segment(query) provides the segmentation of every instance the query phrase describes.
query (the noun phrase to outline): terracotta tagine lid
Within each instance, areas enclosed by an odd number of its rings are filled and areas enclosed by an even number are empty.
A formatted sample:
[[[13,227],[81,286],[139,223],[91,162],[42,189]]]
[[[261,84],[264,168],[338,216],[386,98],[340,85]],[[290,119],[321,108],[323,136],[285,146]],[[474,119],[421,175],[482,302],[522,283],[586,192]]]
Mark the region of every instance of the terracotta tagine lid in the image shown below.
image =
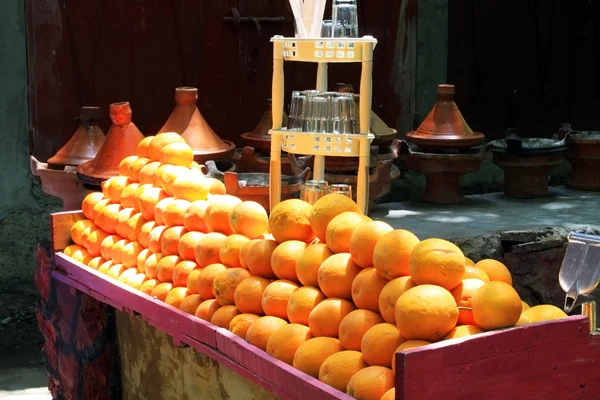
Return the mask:
[[[255,128],[251,132],[247,132],[241,135],[246,145],[261,149],[270,149],[271,136],[269,134],[269,130],[273,128],[272,107],[272,103],[271,99],[268,99],[268,106]],[[287,116],[284,111],[282,125],[287,127]]]
[[[425,150],[438,150],[459,149],[471,147],[482,143],[485,139],[485,135],[473,131],[464,119],[454,100],[455,86],[447,84],[442,84],[438,86],[438,95],[437,102],[429,114],[416,131],[410,132],[407,136],[408,140]]]
[[[62,169],[66,166],[77,166],[83,162],[93,159],[101,147],[105,140],[105,136],[102,130],[98,125],[101,117],[100,107],[85,106],[80,108],[79,126],[75,133],[63,147],[53,156],[47,161],[49,169]]]
[[[222,140],[212,129],[202,115],[197,107],[198,93],[198,89],[194,87],[178,87],[175,91],[175,97],[176,105],[168,120],[158,132],[175,132],[181,135],[192,148],[194,152],[194,161],[201,162],[211,159],[216,159],[229,158],[235,150],[235,144],[229,141]]]
[[[108,132],[104,143],[93,160],[87,161],[81,164],[77,169],[77,173],[85,183],[91,183],[108,179],[118,175],[118,167],[121,161],[126,157],[137,154],[137,146],[144,136],[132,121],[132,111],[129,102],[119,102],[110,105],[110,117],[113,123]]]

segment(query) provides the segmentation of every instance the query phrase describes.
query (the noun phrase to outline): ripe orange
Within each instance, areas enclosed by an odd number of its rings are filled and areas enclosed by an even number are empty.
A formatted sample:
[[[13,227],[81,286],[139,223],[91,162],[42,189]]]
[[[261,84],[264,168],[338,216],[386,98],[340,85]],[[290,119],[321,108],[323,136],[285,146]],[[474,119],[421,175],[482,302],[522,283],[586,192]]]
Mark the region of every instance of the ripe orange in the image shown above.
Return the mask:
[[[326,337],[317,337],[308,340],[301,344],[296,352],[292,363],[293,367],[313,377],[318,378],[320,368],[323,363],[329,356],[342,351],[343,350],[338,339]]]
[[[120,210],[117,216],[115,226],[115,230],[118,235],[124,238],[129,238],[129,231],[128,222],[135,214],[136,216],[136,211],[131,208],[125,208]]]
[[[123,239],[114,244],[111,250],[111,255],[110,259],[114,261],[115,263],[120,264],[121,264],[125,253],[125,247],[131,242],[127,239]]]
[[[334,193],[326,195],[318,200],[312,207],[309,218],[311,227],[315,235],[319,238],[321,242],[326,242],[326,231],[329,224],[336,216],[344,212],[355,212],[360,213],[360,210],[356,203],[351,199],[341,194]]]
[[[195,312],[195,316],[204,320],[210,322],[215,312],[221,307],[216,300],[210,299],[202,302],[198,307]]]
[[[291,323],[281,327],[271,335],[267,343],[266,352],[272,356],[290,365],[292,365],[296,353],[299,347],[308,340],[312,338],[309,328],[303,325]]]
[[[314,309],[310,312],[308,324],[314,337],[326,336],[337,338],[339,333],[339,327],[344,317],[356,309],[354,304],[347,300],[336,298],[329,298],[322,301],[314,307]]]
[[[143,157],[148,158],[149,156],[149,146],[151,142],[154,138],[154,136],[147,136],[139,142],[137,149],[137,156],[139,157]]]
[[[370,328],[378,324],[382,324],[384,321],[380,315],[372,311],[359,309],[351,312],[344,317],[340,323],[338,336],[343,349],[361,351],[361,343],[364,335]]]
[[[189,275],[192,271],[200,267],[193,261],[187,261],[183,260],[176,264],[173,270],[172,275],[172,281],[175,286],[180,287],[187,287],[187,283]]]
[[[161,200],[157,203],[155,208],[154,211],[154,219],[157,223],[159,225],[166,225],[163,218],[163,213],[168,204],[175,200],[173,197],[165,197],[165,198]]]
[[[155,173],[160,166],[160,162],[150,162],[141,169],[139,173],[139,182],[141,185],[145,184],[149,184],[153,185],[155,180]]]
[[[149,142],[148,149],[148,155],[151,160],[155,161],[159,160],[161,150],[168,145],[174,143],[186,143],[182,136],[174,132],[163,132],[158,134]]]
[[[179,255],[179,249],[178,249],[180,238],[188,232],[183,226],[176,226],[166,229],[162,235],[160,244],[161,248],[161,252],[165,255]]]
[[[235,304],[234,299],[234,294],[238,285],[244,280],[250,277],[250,273],[246,269],[240,268],[229,268],[216,275],[213,285],[213,291],[214,297],[222,306]]]
[[[140,199],[146,190],[153,188],[153,186],[149,184],[145,184],[143,185],[139,185],[135,191],[133,198],[133,207],[137,212],[141,212],[141,208]]]
[[[172,283],[170,282],[161,282],[163,283],[158,283],[152,290],[150,295],[156,298],[161,301],[165,301],[169,293],[173,288],[174,287]]]
[[[355,373],[351,378],[347,386],[346,393],[350,396],[357,399],[372,400],[381,400],[385,393],[394,388],[395,383],[394,372],[389,368],[381,366],[370,366]]]
[[[408,276],[393,279],[386,284],[380,293],[378,301],[379,307],[379,311],[386,322],[396,324],[395,315],[395,306],[399,297],[405,292],[416,285],[412,279]]]
[[[173,196],[178,199],[184,199],[193,202],[199,200],[207,200],[209,193],[209,187],[204,176],[198,170],[192,169],[188,173],[182,174],[175,179],[172,185]],[[163,181],[164,179],[164,173],[163,175]]]
[[[459,285],[464,277],[465,269],[464,255],[458,247],[452,243],[441,239],[428,239],[421,242],[414,248],[410,258],[410,264],[409,269],[411,278],[419,285],[428,284],[441,286],[449,291]]]
[[[191,204],[189,201],[181,199],[176,199],[171,202],[169,202],[163,210],[162,215],[164,222],[167,227],[180,226],[184,226],[184,216]]]
[[[250,241],[247,237],[240,234],[232,234],[225,239],[222,246],[219,251],[219,256],[222,263],[230,267],[242,267],[240,259],[240,254],[241,250],[246,243]]]
[[[248,342],[264,351],[266,351],[268,341],[273,334],[280,328],[288,324],[288,322],[280,318],[272,316],[265,316],[257,319],[251,324],[247,331],[246,338]]]
[[[248,268],[248,260],[247,255],[250,248],[254,243],[258,242],[264,239],[252,239],[245,243],[240,250],[239,255],[239,263],[242,268]]]
[[[473,312],[469,309],[472,307],[472,298],[479,288],[481,288],[485,283],[484,281],[477,279],[465,279],[458,286],[451,291],[451,293],[454,297],[458,306],[464,309],[459,309],[458,325],[474,325],[475,323],[473,316]]]
[[[312,209],[311,205],[299,199],[289,199],[278,203],[271,211],[268,223],[268,228],[274,239],[278,242],[282,243],[289,240],[298,240],[309,243],[313,240],[315,236],[312,230],[309,217]]]
[[[331,256],[324,261],[319,268],[318,273],[318,285],[324,294],[328,297],[336,297],[349,300],[352,299],[352,283],[355,278],[362,269],[354,262],[349,253],[339,253]]]
[[[353,233],[360,225],[373,220],[359,212],[351,211],[347,212],[344,212],[334,217],[327,226],[326,231],[326,243],[333,253],[349,253],[349,244]]]
[[[144,273],[145,275],[145,264],[147,260],[152,254],[148,249],[143,249],[138,255],[136,262],[137,267],[140,273]]]
[[[229,329],[230,323],[234,317],[241,314],[234,305],[223,305],[215,311],[212,317],[210,322],[214,325],[218,326],[225,329]]]
[[[197,294],[189,294],[182,302],[179,309],[186,313],[194,315],[196,310],[203,301],[203,299]]]
[[[160,186],[169,196],[173,196],[173,185],[176,179],[182,176],[189,174],[191,171],[187,168],[180,166],[170,166],[164,168],[160,177],[161,184]]]
[[[153,187],[145,189],[139,198],[140,211],[143,217],[147,220],[154,220],[154,210],[159,201],[167,197],[167,194],[163,190],[158,188]]]
[[[211,264],[221,263],[219,252],[224,242],[227,237],[223,233],[212,232],[206,234],[200,238],[195,248],[195,259],[200,267],[205,267]]]
[[[101,242],[101,244],[100,251],[103,258],[107,260],[111,260],[112,258],[112,247],[119,241],[124,239],[117,235],[111,235],[107,237]]]
[[[480,268],[472,266],[467,265],[465,268],[465,274],[463,279],[478,279],[488,283],[490,280],[488,276],[487,273]]]
[[[198,294],[198,290],[197,281],[201,271],[203,270],[199,267],[190,272],[188,276],[186,285],[191,294]]]
[[[476,335],[484,332],[485,331],[475,325],[461,325],[456,327],[445,336],[442,340],[446,340],[450,339],[466,337]]]
[[[174,267],[183,260],[179,256],[173,255],[168,255],[170,256],[165,255],[165,256],[161,258],[157,265],[156,274],[158,279],[162,282],[172,282]]]
[[[301,256],[297,261],[296,266],[296,271],[299,281],[305,286],[311,286],[318,287],[318,270],[322,263],[333,254],[329,248],[324,243],[317,243],[307,247]]]
[[[361,342],[361,349],[365,362],[370,365],[376,365],[391,368],[392,360],[395,350],[404,340],[401,336],[398,328],[394,324],[386,323],[380,323],[369,328],[365,333]]]
[[[412,288],[403,293],[397,300],[395,308],[396,323],[401,336],[406,339],[416,339],[430,341],[436,341],[440,339],[453,329],[456,325],[458,319],[459,311],[454,298],[450,292],[441,287],[433,285],[421,285]]]
[[[373,253],[373,264],[379,274],[383,277],[389,280],[402,276],[409,276],[409,263],[412,251],[420,241],[414,234],[406,230],[397,229],[388,233],[381,237],[375,246]]]
[[[87,265],[93,258],[84,247],[83,249],[77,250],[71,255],[73,259],[83,264]]]
[[[158,264],[163,257],[162,253],[152,253],[148,258],[145,263],[144,268],[146,276],[150,279],[156,279],[157,277],[157,272]]]
[[[340,391],[345,392],[349,382],[354,374],[368,366],[364,360],[363,356],[359,351],[347,350],[333,354],[325,359],[319,371],[319,380],[324,383]]]
[[[156,187],[162,188],[162,175],[168,170],[174,167],[173,166],[173,165],[166,164],[162,164],[154,171],[152,184]]]
[[[289,299],[287,306],[287,315],[290,322],[308,326],[308,322],[310,313],[316,306],[318,304],[326,298],[319,289],[313,287],[303,286],[305,287],[300,287],[294,291]]]
[[[93,221],[97,226],[98,224],[98,219],[99,215],[103,208],[110,204],[110,200],[106,198],[104,198],[96,203],[92,210],[93,216]]]
[[[162,164],[167,164],[181,166],[189,168],[191,166],[194,157],[193,150],[187,143],[172,143],[165,146],[160,150],[159,157],[159,162]]]
[[[147,294],[147,295],[151,296],[154,289],[160,282],[158,280],[154,279],[148,279],[142,284],[139,290],[143,293]]]
[[[251,201],[243,201],[235,206],[229,215],[229,224],[233,232],[243,235],[251,239],[255,239],[261,236],[268,226],[268,216],[266,210],[258,203]]]
[[[137,290],[141,290],[141,287],[148,279],[144,273],[138,273],[132,278],[131,278],[129,282],[131,287]]]
[[[247,267],[253,276],[260,276],[266,278],[272,279],[276,278],[271,265],[271,257],[278,244],[275,240],[259,240],[250,246],[246,255],[247,263]]]
[[[130,242],[126,244],[123,250],[122,263],[125,267],[130,268],[137,268],[137,260],[139,255],[143,249],[143,246],[138,242]]]
[[[129,185],[125,187],[121,193],[121,205],[125,208],[134,208],[135,210],[135,192],[140,185],[138,184],[140,183],[130,183]]]
[[[87,249],[85,249],[85,247],[78,245],[69,245],[71,246],[67,246],[63,251],[63,254],[69,257],[72,257],[73,254],[78,251],[87,251]]]
[[[87,265],[89,265],[87,266],[96,270],[104,263],[107,261],[101,257],[98,256],[89,261]]]
[[[375,312],[379,312],[379,297],[383,289],[388,282],[385,278],[381,277],[373,267],[362,270],[354,279],[351,286],[352,294],[352,300],[358,308],[370,310]]]
[[[515,290],[510,284],[500,281],[492,281],[483,285],[476,291],[471,300],[473,317],[476,325],[485,330],[501,329],[513,326],[517,323],[521,315],[522,309],[521,299]]]
[[[496,260],[490,259],[484,259],[475,264],[475,267],[483,270],[488,276],[490,281],[500,281],[512,285],[512,277],[510,272],[506,266],[502,263]]]
[[[127,176],[117,176],[111,178],[106,181],[106,190],[108,197],[112,203],[121,203],[121,194],[124,189],[131,183]]]
[[[180,237],[178,244],[178,253],[182,259],[190,261],[195,261],[195,248],[198,243],[200,239],[204,234],[199,232],[188,232]]]
[[[212,264],[200,270],[200,272],[196,280],[197,286],[197,293],[204,299],[211,299],[215,298],[213,292],[213,288],[214,282],[216,278],[219,274],[228,268],[222,264]]]
[[[396,398],[396,392],[395,387],[394,387],[385,392],[385,394],[379,399],[382,400],[395,400]]]
[[[121,274],[127,270],[128,269],[121,264],[114,264],[106,273],[107,276],[116,280],[118,279]]]
[[[277,280],[268,285],[266,289],[264,290],[262,298],[262,307],[266,315],[271,316],[275,316],[283,319],[287,319],[287,305],[293,293],[298,287],[296,283],[286,280]]]
[[[89,220],[93,220],[94,216],[93,210],[95,205],[99,202],[104,199],[102,192],[92,192],[87,195],[82,202],[82,211],[85,217]]]
[[[139,157],[131,163],[128,168],[128,176],[131,182],[138,183],[139,181],[140,172],[150,161],[148,158],[144,157]]]
[[[212,196],[206,209],[205,208],[204,220],[206,225],[211,232],[220,232],[226,235],[234,234],[229,222],[229,215],[236,206],[242,202],[239,198],[229,195],[217,195]]]
[[[207,178],[206,181],[209,186],[210,195],[211,194],[215,195],[226,194],[226,188],[223,182],[220,181],[214,178]]]
[[[547,321],[565,318],[568,316],[564,311],[557,307],[553,305],[546,304],[542,304],[529,308],[521,314],[531,322],[536,322]]]
[[[387,223],[380,221],[372,221],[361,225],[353,232],[349,246],[349,252],[357,265],[363,268],[373,267],[374,250],[377,242],[387,234],[393,232],[393,228]]]
[[[465,265],[468,266],[473,266],[475,265],[474,261],[469,258],[465,256]]]
[[[270,280],[260,277],[252,276],[240,282],[235,291],[234,296],[234,302],[237,308],[243,313],[250,313],[259,315],[263,315],[264,313],[262,306],[262,297],[265,290],[271,282]]]
[[[522,301],[522,312],[526,311],[526,310],[531,308],[526,302]]]
[[[243,314],[236,315],[231,321],[229,326],[229,330],[236,335],[244,339],[246,338],[247,332],[252,323],[260,317],[256,314],[242,313]]]
[[[101,255],[101,244],[103,240],[110,236],[109,234],[101,230],[95,230],[88,235],[85,242],[86,248],[89,254],[93,257],[97,257]]]
[[[130,218],[127,222],[127,230],[128,236],[127,238],[131,241],[140,241],[140,237],[143,227],[148,221],[144,219],[141,213],[137,213]]]
[[[161,250],[161,245],[162,237],[167,228],[166,226],[162,226],[156,225],[158,226],[154,227],[148,236],[148,248],[151,252],[155,253],[159,253]]]
[[[208,201],[204,200],[198,200],[190,203],[190,205],[184,214],[183,221],[183,225],[190,231],[195,231],[205,233],[210,232],[204,220],[204,216],[206,209],[208,206]]]
[[[189,294],[187,288],[183,287],[173,287],[168,293],[164,301],[168,304],[180,310],[180,308],[184,300]]]
[[[102,274],[106,274],[110,268],[116,264],[114,261],[111,260],[107,261],[98,267],[98,272]]]
[[[116,204],[110,204],[106,206],[102,209],[98,215],[98,220],[97,226],[104,230],[106,232],[110,234],[116,233],[117,218],[119,213],[123,208],[120,204],[114,203]]]
[[[152,230],[158,226],[158,224],[154,221],[148,221],[143,224],[141,228],[138,237],[138,241],[146,248],[150,247],[149,246],[149,237]],[[160,243],[160,239],[159,237],[158,243]],[[162,228],[161,232],[165,230],[163,229]]]
[[[271,258],[271,266],[274,273],[278,278],[290,280],[298,283],[298,277],[296,273],[296,267],[297,261],[303,254],[307,246],[305,242],[294,240],[288,241],[278,245],[273,252]]]

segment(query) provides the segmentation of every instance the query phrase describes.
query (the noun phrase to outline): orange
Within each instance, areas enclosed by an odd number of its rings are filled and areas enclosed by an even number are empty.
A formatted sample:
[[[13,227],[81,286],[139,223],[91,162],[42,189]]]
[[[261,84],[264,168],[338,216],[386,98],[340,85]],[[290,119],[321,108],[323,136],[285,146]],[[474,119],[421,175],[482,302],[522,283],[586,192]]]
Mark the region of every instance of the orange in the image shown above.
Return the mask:
[[[326,242],[327,237],[326,233],[329,223],[338,215],[345,212],[353,212],[360,213],[360,210],[357,204],[351,199],[341,194],[333,193],[320,198],[312,207],[309,218],[311,227],[315,235],[322,242]]]
[[[466,337],[482,333],[484,332],[482,329],[475,325],[462,325],[456,327],[445,336],[444,336],[443,340]]]
[[[219,252],[224,242],[227,237],[221,233],[212,232],[206,234],[200,238],[195,248],[195,259],[200,267],[205,267],[211,264],[221,263]]]
[[[160,162],[150,162],[141,169],[139,173],[139,182],[141,185],[146,184],[154,184],[155,178],[155,173],[160,166]]]
[[[140,290],[142,285],[148,280],[148,279],[144,273],[139,273],[130,279],[129,283],[131,287],[137,290]]]
[[[204,320],[210,322],[215,312],[221,307],[216,300],[210,299],[202,302],[198,307],[195,312],[195,316]]]
[[[111,250],[111,255],[110,259],[114,261],[114,262],[118,264],[122,263],[123,258],[125,253],[125,248],[130,242],[130,241],[126,239],[122,239],[114,244]]]
[[[250,246],[246,255],[248,269],[252,275],[272,279],[276,278],[271,266],[271,258],[274,251],[277,248],[278,244],[275,240],[260,240]]]
[[[247,332],[252,323],[260,317],[258,315],[245,313],[247,314],[240,314],[235,316],[231,321],[229,326],[229,330],[236,335],[244,339],[246,338]]]
[[[152,254],[148,249],[143,249],[138,255],[136,262],[139,272],[145,274],[145,264],[147,260]]]
[[[262,307],[266,315],[280,317],[278,318],[287,319],[287,305],[293,293],[298,287],[296,283],[286,280],[277,280],[268,285],[266,289],[264,290],[262,298]]]
[[[183,225],[190,231],[195,231],[199,232],[208,233],[209,231],[205,223],[204,218],[205,211],[208,206],[208,201],[204,200],[198,200],[190,203],[190,205],[184,214],[183,221]]]
[[[241,314],[239,310],[233,305],[223,305],[215,311],[212,317],[210,322],[214,325],[218,326],[225,329],[229,329],[230,323],[234,317]]]
[[[142,228],[148,221],[144,219],[141,213],[137,213],[130,218],[127,222],[127,227],[128,239],[131,241],[140,241],[140,235],[142,231]]]
[[[101,257],[96,257],[94,258],[88,262],[87,266],[96,270],[104,263],[107,261]]]
[[[142,284],[139,290],[144,293],[150,296],[151,296],[152,292],[156,286],[160,283],[158,280],[154,279],[148,279]]]
[[[101,230],[95,230],[88,235],[86,239],[86,248],[89,254],[93,257],[97,257],[101,255],[101,244],[103,240],[110,236],[109,234]]]
[[[162,253],[152,253],[147,259],[144,266],[145,273],[148,278],[152,279],[156,279],[157,277],[157,272],[158,264],[163,257]]]
[[[279,244],[273,252],[271,258],[271,266],[274,273],[278,278],[290,280],[295,282],[299,282],[296,272],[296,267],[297,261],[303,254],[307,246],[303,241],[291,240],[286,242]]]
[[[490,259],[484,259],[475,264],[475,267],[483,270],[488,276],[490,281],[500,281],[512,285],[512,277],[510,272],[506,266],[502,263],[496,260]]]
[[[165,230],[162,235],[160,244],[161,248],[161,252],[165,255],[179,255],[179,249],[178,249],[180,238],[188,232],[183,226],[175,226]]]
[[[173,272],[176,265],[183,261],[179,256],[173,255],[166,255],[161,258],[157,265],[156,274],[159,281],[164,282],[173,282]]]
[[[406,276],[393,279],[386,284],[380,293],[378,301],[379,307],[379,311],[385,321],[389,323],[396,323],[395,316],[395,306],[398,299],[404,292],[416,285],[410,277]]]
[[[395,400],[396,398],[396,392],[395,387],[394,387],[385,392],[385,393],[381,398],[380,400]]]
[[[70,234],[72,240],[75,244],[83,246],[84,245],[83,240],[83,234],[86,229],[91,227],[97,229],[101,229],[93,221],[89,220],[79,220],[71,227]]]
[[[189,294],[182,302],[180,306],[180,310],[184,312],[189,314],[194,315],[196,310],[203,301],[203,299],[197,294]]]
[[[318,284],[323,293],[328,297],[336,297],[349,300],[352,299],[352,283],[355,278],[362,269],[354,262],[349,253],[339,253],[331,256],[324,261],[319,268],[318,273]]]
[[[93,215],[93,222],[97,225],[98,225],[98,221],[99,215],[103,208],[110,204],[110,200],[106,198],[104,198],[96,203],[92,211]]]
[[[149,244],[149,237],[152,230],[158,226],[158,224],[154,221],[146,221],[142,226],[139,233],[138,237],[138,241],[146,248],[148,248]],[[164,228],[161,230],[164,231]]]
[[[393,232],[393,228],[387,223],[380,221],[372,221],[360,225],[353,233],[350,241],[349,252],[352,258],[357,265],[363,268],[373,267],[374,249],[379,240],[389,233]]]
[[[234,294],[238,285],[244,280],[250,277],[250,273],[246,269],[240,268],[229,268],[219,273],[215,278],[213,284],[213,291],[214,297],[222,306],[235,304],[234,299]]]
[[[282,243],[289,240],[298,240],[309,243],[313,240],[315,236],[312,230],[309,217],[312,209],[311,205],[299,199],[289,199],[278,203],[271,211],[268,223],[268,229],[276,241]]]
[[[465,279],[458,286],[451,291],[451,293],[454,297],[459,308],[464,308],[459,310],[458,325],[474,325],[473,312],[470,310],[473,296],[477,291],[481,287],[486,283],[484,281],[477,279]]]
[[[196,282],[197,284],[197,293],[204,299],[211,299],[215,298],[213,292],[213,288],[214,282],[216,278],[219,274],[228,268],[222,264],[212,264],[200,270],[200,273],[198,274]]]
[[[547,321],[565,318],[568,316],[564,311],[557,307],[552,305],[546,304],[531,307],[521,314],[526,318],[532,323],[536,322]]]
[[[169,144],[160,149],[159,158],[159,162],[162,164],[167,164],[181,166],[186,167],[190,167],[193,161],[194,156],[192,148],[185,142],[181,143],[178,142]]]
[[[191,204],[189,201],[181,199],[176,199],[166,205],[168,206],[163,209],[162,216],[164,220],[164,224],[168,227],[179,226],[184,226],[184,216]]]
[[[160,177],[161,185],[160,187],[170,196],[174,195],[173,194],[173,185],[176,179],[182,176],[189,174],[191,171],[187,168],[179,166],[170,166],[165,168],[164,168],[162,173]]]
[[[67,246],[63,251],[63,255],[64,254],[69,257],[72,257],[73,254],[78,251],[88,251],[83,246],[77,245],[69,245],[71,246]]]
[[[392,358],[392,369],[395,374],[396,360],[395,362],[396,353],[399,352],[410,349],[425,346],[431,344],[431,342],[420,340],[408,340],[404,342],[394,351],[394,354]]]
[[[176,264],[173,270],[172,275],[172,281],[175,286],[180,287],[187,287],[187,281],[190,273],[200,267],[193,261],[181,261]]]
[[[143,246],[138,242],[130,242],[125,245],[123,252],[122,263],[125,267],[130,268],[137,268],[137,261],[138,257],[142,250],[144,250]]]
[[[383,289],[388,282],[388,281],[379,275],[375,268],[366,268],[359,273],[353,280],[351,288],[353,301],[358,308],[379,312],[379,297]]]
[[[394,388],[395,382],[394,372],[389,368],[381,366],[370,366],[355,373],[351,378],[347,385],[346,394],[356,399],[369,400],[380,400],[385,394],[385,393]]]
[[[95,205],[99,202],[104,199],[102,192],[92,192],[87,195],[82,202],[82,211],[85,217],[89,220],[93,220],[94,216],[93,210]]]
[[[468,266],[473,266],[475,265],[474,261],[469,258],[465,256],[465,265]]]
[[[513,326],[517,323],[521,315],[522,309],[521,299],[515,290],[510,284],[500,281],[491,281],[480,287],[474,294],[471,299],[473,318],[476,325],[485,330],[501,329]]]
[[[345,392],[349,382],[354,374],[368,366],[364,360],[363,356],[359,351],[347,350],[333,354],[324,360],[319,371],[318,379],[322,382],[340,391]]]
[[[160,226],[156,225],[150,232],[148,236],[148,248],[151,252],[155,253],[159,253],[161,251],[161,247],[162,237],[167,229],[167,226]]]
[[[165,302],[169,293],[173,288],[174,287],[172,283],[170,282],[164,282],[162,283],[158,283],[152,290],[150,295],[156,298],[161,301]]]
[[[145,138],[140,141],[137,147],[137,156],[139,157],[143,157],[148,158],[149,156],[149,147],[151,142],[154,138],[154,136],[146,136]]]
[[[234,296],[234,302],[237,308],[243,313],[250,313],[259,315],[263,315],[264,313],[262,306],[262,297],[265,290],[271,282],[270,280],[260,277],[252,276],[240,282],[235,291]]]
[[[212,178],[208,178],[207,177],[206,182],[209,186],[210,195],[211,194],[217,195],[222,194],[226,194],[226,188],[223,182],[219,181],[218,179]]]
[[[339,326],[338,336],[343,349],[361,351],[361,343],[364,335],[370,328],[378,324],[382,324],[384,321],[380,315],[372,311],[359,309],[351,312],[343,318]]]
[[[198,294],[198,290],[197,281],[202,270],[203,269],[198,267],[189,273],[187,280],[186,285],[191,294]]]
[[[465,268],[465,274],[463,279],[478,279],[488,283],[490,280],[488,276],[487,273],[480,268],[472,266],[467,265]]]
[[[326,298],[319,289],[313,287],[303,286],[305,287],[300,287],[293,292],[287,304],[287,315],[290,322],[308,326],[308,322],[310,313],[316,306],[318,304]]]
[[[409,269],[411,278],[419,285],[426,284],[437,285],[449,290],[453,289],[461,283],[465,273],[465,265],[464,256],[461,250],[454,244],[445,240],[439,239],[428,239],[421,242],[414,248],[410,258]]]
[[[116,234],[117,234],[124,238],[129,238],[129,231],[128,222],[135,214],[136,216],[136,211],[131,208],[123,208],[117,215],[115,227]]]
[[[166,225],[163,216],[164,211],[166,208],[171,202],[175,200],[173,197],[166,197],[158,202],[154,210],[154,220],[156,221],[158,225]]]
[[[295,368],[313,377],[318,378],[320,367],[328,357],[343,350],[338,339],[326,337],[317,337],[308,340],[301,344],[296,351],[292,365]]]
[[[162,164],[154,171],[152,184],[156,187],[162,188],[162,176],[165,172],[173,167],[173,165],[166,164]]]
[[[362,224],[373,220],[359,212],[351,211],[347,211],[336,216],[328,223],[326,230],[326,243],[333,253],[348,253],[350,241],[353,232]]]
[[[251,239],[255,239],[261,236],[268,226],[268,216],[266,210],[260,204],[253,201],[243,201],[235,206],[231,211],[229,215],[229,224],[233,232],[243,235]]]
[[[127,176],[117,176],[111,178],[107,180],[106,185],[106,190],[108,197],[112,203],[121,203],[121,194],[124,189],[131,183]]]
[[[251,324],[247,331],[246,338],[248,342],[266,352],[268,342],[271,336],[280,328],[288,324],[288,322],[280,318],[272,316],[265,316],[257,319]]]
[[[90,255],[86,249],[82,248],[81,250],[77,250],[73,253],[71,257],[75,260],[83,264],[87,265],[94,257]]]
[[[111,260],[112,258],[112,249],[115,244],[121,240],[123,240],[124,239],[117,235],[111,235],[107,237],[101,242],[101,247],[100,251],[103,258],[107,260]]]
[[[116,233],[117,220],[119,212],[124,208],[119,204],[109,204],[101,210],[98,216],[98,221],[97,225],[106,232],[110,234]]]
[[[266,352],[272,356],[292,366],[295,355],[299,347],[308,340],[312,338],[309,328],[303,325],[291,323],[281,327],[271,335],[267,343]]]
[[[204,218],[206,225],[211,232],[220,232],[227,235],[231,235],[233,232],[229,222],[229,214],[231,213],[235,206],[242,202],[239,198],[229,195],[216,195],[211,197],[208,205],[205,211]]]
[[[137,268],[129,268],[119,275],[118,280],[120,282],[125,284],[131,287],[130,280],[133,278],[138,274],[138,272]]]
[[[396,323],[401,336],[408,340],[415,339],[430,341],[436,341],[440,339],[453,329],[456,325],[458,319],[459,311],[454,298],[450,292],[441,287],[433,285],[421,285],[412,288],[403,293],[396,302],[395,311]]]
[[[143,185],[139,185],[135,191],[134,195],[133,196],[133,206],[132,208],[138,212],[142,211],[141,210],[140,205],[140,198],[143,193],[148,189],[153,188],[153,186],[149,184],[145,184]]]
[[[140,172],[150,161],[148,158],[144,157],[139,157],[130,164],[128,170],[128,176],[131,182],[138,183],[139,181]]]
[[[247,237],[240,234],[232,234],[225,239],[222,246],[219,251],[219,257],[222,263],[230,267],[242,267],[240,260],[240,253],[242,248],[246,243],[250,241]]]
[[[172,143],[186,143],[182,136],[174,132],[164,132],[158,134],[149,142],[148,149],[148,156],[151,160],[155,161],[159,160],[161,149]]]
[[[139,199],[140,211],[143,217],[147,220],[154,220],[154,210],[159,201],[167,197],[167,194],[163,190],[158,188],[153,187],[144,190]]]
[[[242,247],[239,252],[239,263],[242,268],[248,268],[248,260],[247,255],[250,248],[253,244],[258,242],[264,239],[252,239],[245,243]]]
[[[318,270],[322,263],[333,254],[329,248],[324,243],[317,243],[307,247],[296,263],[296,273],[300,282],[305,286],[311,286],[318,287]]]
[[[526,311],[526,310],[531,308],[526,302],[522,301],[522,312]]]
[[[370,365],[376,365],[391,368],[392,360],[395,350],[404,340],[401,336],[398,328],[394,324],[386,323],[381,323],[371,327],[365,332],[361,342],[361,349],[365,362]]]
[[[207,200],[209,193],[209,187],[205,178],[199,170],[188,170],[189,172],[181,175],[174,180],[172,187],[173,196],[177,199],[184,199],[193,202],[199,200]]]
[[[107,261],[98,267],[98,271],[99,273],[106,274],[110,268],[116,264],[114,261],[111,260]]]
[[[125,187],[121,193],[121,205],[125,208],[135,208],[135,192],[140,185],[137,183],[131,183]]]
[[[337,338],[339,333],[339,327],[345,316],[356,309],[353,303],[347,300],[336,298],[329,298],[322,301],[314,307],[314,309],[310,312],[308,324],[314,337],[325,336]]]
[[[106,273],[107,276],[116,280],[117,280],[122,273],[128,269],[121,264],[114,264],[114,265],[110,267],[108,271]]]
[[[373,253],[373,265],[381,276],[389,280],[399,277],[409,275],[409,263],[412,251],[420,241],[414,234],[406,230],[396,229],[388,233],[381,237],[375,246]]]
[[[180,237],[178,244],[178,253],[182,259],[190,261],[195,261],[195,248],[198,243],[200,239],[204,234],[197,232],[188,232]]]

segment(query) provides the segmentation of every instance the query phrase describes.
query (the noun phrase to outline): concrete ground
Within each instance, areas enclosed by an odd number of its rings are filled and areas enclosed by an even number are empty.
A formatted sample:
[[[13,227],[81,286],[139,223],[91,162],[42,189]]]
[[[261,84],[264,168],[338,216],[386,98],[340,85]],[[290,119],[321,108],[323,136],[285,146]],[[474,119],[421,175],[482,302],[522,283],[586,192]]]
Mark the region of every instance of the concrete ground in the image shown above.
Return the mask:
[[[41,359],[41,351],[38,347],[30,349],[24,350],[18,356],[12,355],[0,358],[0,399],[5,400],[52,400],[52,396],[48,389],[48,379],[44,365]]]

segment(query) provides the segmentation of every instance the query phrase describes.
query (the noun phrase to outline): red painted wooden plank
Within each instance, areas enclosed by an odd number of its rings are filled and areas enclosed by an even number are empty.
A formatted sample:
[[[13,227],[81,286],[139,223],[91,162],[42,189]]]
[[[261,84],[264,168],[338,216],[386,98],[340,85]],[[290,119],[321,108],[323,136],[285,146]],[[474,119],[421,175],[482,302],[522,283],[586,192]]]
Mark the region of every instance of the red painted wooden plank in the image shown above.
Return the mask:
[[[297,370],[285,363],[273,357],[230,332],[224,329],[218,329],[216,333],[217,337],[217,349],[242,366],[253,371],[275,385],[286,393],[285,398],[294,399],[328,400],[333,399],[352,399],[349,396],[323,383],[316,379]]]
[[[579,316],[566,319],[536,324],[507,330],[487,333],[476,337],[449,341],[397,353],[397,373],[396,378],[397,398],[410,400],[463,399],[485,398],[490,399],[525,398],[562,399],[598,399],[600,394],[600,337],[589,335],[587,318]]]

